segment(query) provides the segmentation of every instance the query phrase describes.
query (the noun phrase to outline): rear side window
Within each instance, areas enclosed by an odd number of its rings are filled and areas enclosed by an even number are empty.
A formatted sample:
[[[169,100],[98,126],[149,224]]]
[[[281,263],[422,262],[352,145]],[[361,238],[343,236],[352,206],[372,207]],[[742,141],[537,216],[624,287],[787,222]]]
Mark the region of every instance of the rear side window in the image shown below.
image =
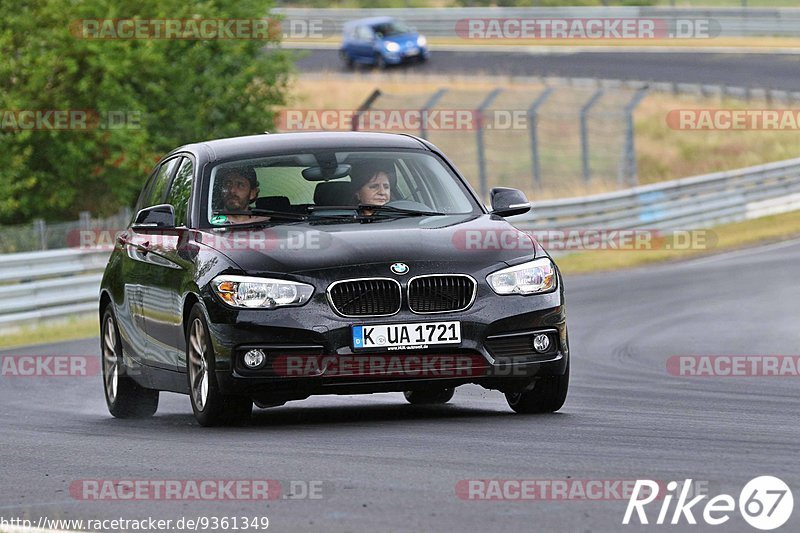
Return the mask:
[[[184,157],[173,180],[166,202],[174,207],[175,214],[176,226],[183,226],[187,225],[187,215],[189,202],[191,194],[193,178],[193,164],[191,159]]]

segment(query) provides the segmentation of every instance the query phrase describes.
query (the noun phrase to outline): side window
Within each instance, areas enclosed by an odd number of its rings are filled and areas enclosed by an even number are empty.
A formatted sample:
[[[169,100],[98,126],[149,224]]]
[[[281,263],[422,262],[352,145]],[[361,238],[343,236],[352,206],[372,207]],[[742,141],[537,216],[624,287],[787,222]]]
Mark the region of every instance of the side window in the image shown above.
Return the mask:
[[[165,162],[161,165],[155,178],[146,196],[142,206],[144,208],[163,203],[164,194],[166,190],[174,170],[181,158],[177,157]]]
[[[144,206],[145,200],[148,196],[148,193],[151,188],[154,181],[156,173],[158,169],[156,167],[151,173],[147,179],[144,186],[141,191],[134,207],[133,214],[134,219],[136,215]]]
[[[404,162],[398,161],[399,165],[396,166],[397,178],[397,189],[396,193],[393,193],[393,199],[412,199],[413,197],[412,191],[409,185],[409,172]]]
[[[356,31],[357,38],[364,41],[368,41],[372,40],[373,36],[373,32],[369,27],[365,26],[359,26]]]
[[[167,197],[166,202],[174,207],[176,224],[178,227],[187,225],[187,216],[188,206],[191,194],[193,178],[193,164],[191,159],[184,157],[173,180]]]

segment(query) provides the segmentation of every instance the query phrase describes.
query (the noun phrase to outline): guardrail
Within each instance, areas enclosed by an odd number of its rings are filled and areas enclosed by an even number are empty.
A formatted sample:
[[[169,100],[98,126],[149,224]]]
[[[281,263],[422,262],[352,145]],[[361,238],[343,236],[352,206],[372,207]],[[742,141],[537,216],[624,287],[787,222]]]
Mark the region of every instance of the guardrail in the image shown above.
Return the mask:
[[[593,196],[536,202],[532,213],[512,218],[511,222],[523,230],[561,229],[569,228],[588,229],[694,229],[743,220],[800,209],[800,158],[774,163],[682,179]],[[53,317],[64,317],[96,310],[102,271],[109,255],[107,250],[66,250],[0,255],[0,326],[4,326]]]
[[[532,213],[512,218],[512,222],[521,229],[605,228],[612,229],[692,229],[745,220],[800,209],[800,158],[779,162],[681,179],[586,197],[534,202]]]
[[[64,249],[51,251],[8,254],[0,255],[0,326],[50,318],[64,317],[96,310],[98,305],[99,286],[109,254],[107,250],[87,250]]]
[[[399,18],[429,37],[458,37],[456,27],[457,22],[473,19],[626,19],[657,19],[673,25],[676,21],[707,19],[714,22],[712,29],[717,29],[719,33],[710,37],[766,36],[800,36],[800,8],[675,8],[665,7],[463,7],[441,8],[387,8],[355,9],[280,8],[273,9],[272,13],[283,15],[290,24],[304,28],[313,21],[315,31],[326,37],[339,35],[345,21],[376,16],[389,16]],[[464,38],[464,43],[475,42]]]

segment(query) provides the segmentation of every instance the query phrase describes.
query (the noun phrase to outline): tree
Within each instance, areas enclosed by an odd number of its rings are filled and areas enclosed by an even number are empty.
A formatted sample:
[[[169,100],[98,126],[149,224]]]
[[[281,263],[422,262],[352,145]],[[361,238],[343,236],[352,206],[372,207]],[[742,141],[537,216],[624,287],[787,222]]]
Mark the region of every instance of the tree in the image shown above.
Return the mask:
[[[271,5],[263,0],[183,2],[179,0],[94,0],[90,2],[64,2],[60,0],[0,1],[0,130],[0,223],[22,223],[38,217],[53,220],[73,219],[84,209],[103,216],[131,204],[157,158],[178,145],[213,138],[261,132],[273,127],[273,107],[283,105],[292,66],[290,56],[275,46],[281,36],[272,30],[266,39],[238,38],[254,34],[238,30],[231,39],[159,38],[123,39],[118,19],[140,19],[150,21],[184,21],[180,31],[190,31],[186,20],[251,20],[265,18]],[[83,123],[69,121],[66,130],[47,124],[47,111],[85,111],[87,129],[70,129]],[[44,129],[29,129],[32,111],[45,118]],[[100,20],[108,32],[96,31]]]

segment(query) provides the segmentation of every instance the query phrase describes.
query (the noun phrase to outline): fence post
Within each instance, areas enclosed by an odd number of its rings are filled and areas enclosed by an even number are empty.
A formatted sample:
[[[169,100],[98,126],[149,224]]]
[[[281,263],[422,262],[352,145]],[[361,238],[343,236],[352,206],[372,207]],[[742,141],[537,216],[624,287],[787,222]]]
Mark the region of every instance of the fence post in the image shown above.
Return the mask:
[[[46,227],[46,222],[42,219],[35,219],[33,222],[34,233],[38,235],[39,239],[40,246],[40,250],[47,250]]]
[[[488,197],[488,179],[486,173],[485,151],[483,129],[484,123],[483,114],[486,109],[502,91],[499,87],[490,92],[476,110],[477,117],[476,132],[476,139],[479,171],[479,175],[481,196],[484,201]]]
[[[354,113],[353,120],[351,126],[351,131],[358,131],[358,126],[360,119],[361,115],[370,108],[376,99],[382,94],[380,89],[375,89],[359,107],[355,114]]]
[[[79,226],[81,230],[91,230],[91,213],[87,211],[81,211],[79,214]]]
[[[448,89],[444,88],[439,88],[423,106],[420,110],[420,114],[421,118],[420,123],[420,137],[427,140],[427,127],[426,129],[428,111],[437,104],[440,99],[444,96]]]
[[[638,90],[624,109],[626,123],[624,153],[624,176],[629,186],[634,186],[638,184],[638,174],[635,147],[635,133],[634,128],[633,113],[635,109],[647,94],[649,88],[646,85]]]
[[[600,98],[604,92],[604,88],[598,88],[595,92],[581,108],[580,113],[580,130],[582,157],[582,173],[584,182],[588,183],[591,178],[589,158],[588,130],[587,125],[588,115],[592,107]]]
[[[537,97],[528,109],[528,120],[532,162],[532,169],[534,186],[541,186],[541,174],[539,153],[538,146],[538,110],[544,103],[553,91],[553,87],[546,87],[542,93]]]

